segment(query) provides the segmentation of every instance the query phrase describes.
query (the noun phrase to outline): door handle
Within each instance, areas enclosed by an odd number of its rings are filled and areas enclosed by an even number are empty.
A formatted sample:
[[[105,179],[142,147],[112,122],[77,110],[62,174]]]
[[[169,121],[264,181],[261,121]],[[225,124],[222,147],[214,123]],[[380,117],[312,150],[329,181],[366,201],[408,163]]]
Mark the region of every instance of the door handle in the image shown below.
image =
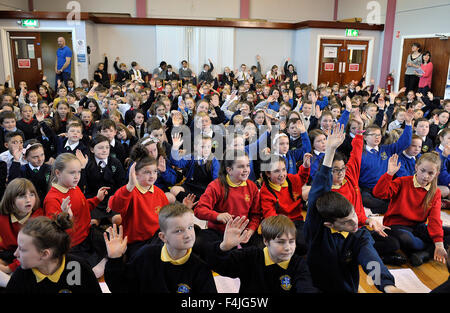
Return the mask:
[[[346,67],[346,62],[343,62],[342,73],[345,73]]]
[[[341,73],[342,69],[342,62],[339,62],[339,69],[338,73]]]
[[[40,72],[42,69],[42,64],[40,56],[38,59],[37,57],[37,61],[38,69]]]

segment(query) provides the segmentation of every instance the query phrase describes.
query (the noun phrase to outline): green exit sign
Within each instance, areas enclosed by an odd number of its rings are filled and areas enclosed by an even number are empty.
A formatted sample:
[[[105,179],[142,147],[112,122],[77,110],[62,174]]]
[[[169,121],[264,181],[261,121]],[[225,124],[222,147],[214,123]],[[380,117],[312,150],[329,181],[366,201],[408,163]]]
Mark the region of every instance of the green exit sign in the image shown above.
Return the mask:
[[[22,27],[35,28],[39,27],[39,21],[35,19],[22,19]]]
[[[346,29],[346,36],[349,37],[357,37],[359,34],[359,30],[355,29]]]

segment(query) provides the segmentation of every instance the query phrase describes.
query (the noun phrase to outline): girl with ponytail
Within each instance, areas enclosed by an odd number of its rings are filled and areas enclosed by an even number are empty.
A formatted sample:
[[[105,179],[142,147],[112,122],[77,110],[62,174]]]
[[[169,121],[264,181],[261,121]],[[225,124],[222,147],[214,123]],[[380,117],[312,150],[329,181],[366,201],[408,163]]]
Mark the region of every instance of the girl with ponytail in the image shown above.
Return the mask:
[[[298,174],[288,174],[286,168],[285,160],[282,156],[273,155],[270,161],[267,165],[267,170],[262,171],[263,183],[262,187],[260,191],[261,207],[263,218],[267,218],[271,216],[284,215],[288,216],[294,223],[297,230],[296,235],[296,251],[301,255],[306,254],[306,246],[303,235],[303,231],[304,219],[302,213],[303,206],[302,203],[302,188],[307,182],[309,178],[311,154],[305,153],[303,160],[303,164],[299,169]]]
[[[441,209],[441,192],[437,185],[437,181],[441,165],[439,154],[435,152],[423,154],[417,162],[415,175],[402,177],[392,180],[395,174],[401,166],[398,162],[398,155],[395,154],[389,158],[388,170],[379,180],[373,191],[375,196],[385,199],[390,199],[389,207],[384,217],[383,224],[391,229],[386,231],[387,234],[397,239],[401,248],[408,256],[413,266],[418,266],[433,257],[437,261],[446,263],[447,254],[446,250],[450,239],[450,228],[443,227],[440,215]]]
[[[68,254],[71,246],[71,239],[66,230],[73,228],[73,223],[72,218],[68,212],[62,212],[52,219],[42,216],[30,219],[26,223],[20,231],[17,239],[18,247],[14,255],[20,262],[20,266],[13,274],[10,279],[6,288],[6,293],[27,294],[82,293],[102,293],[97,280],[91,268],[81,259],[72,255]]]

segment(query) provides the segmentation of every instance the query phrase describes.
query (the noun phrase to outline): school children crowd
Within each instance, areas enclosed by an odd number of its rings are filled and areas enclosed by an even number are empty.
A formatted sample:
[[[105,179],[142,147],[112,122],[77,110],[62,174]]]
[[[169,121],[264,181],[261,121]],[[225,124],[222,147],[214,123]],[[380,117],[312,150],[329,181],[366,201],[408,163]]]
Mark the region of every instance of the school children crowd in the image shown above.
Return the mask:
[[[21,82],[18,90],[2,84],[0,111],[0,292],[21,293],[100,293],[98,279],[103,277],[111,292],[156,292],[217,293],[213,273],[240,278],[240,292],[358,292],[360,264],[367,274],[376,261],[380,270],[374,285],[382,292],[401,292],[385,264],[418,266],[432,259],[446,264],[450,231],[442,224],[440,213],[449,206],[450,133],[449,126],[450,99],[438,99],[429,91],[425,94],[412,89],[389,93],[363,78],[343,84],[328,82],[314,86],[300,82],[294,67],[287,59],[281,71],[276,64],[266,73],[261,72],[261,57],[257,55],[257,65],[250,67],[244,64],[234,71],[227,67],[221,75],[217,75],[211,59],[197,76],[184,60],[178,73],[164,61],[150,74],[134,62],[130,70],[117,58],[114,64],[116,75],[109,76],[107,55],[99,66],[92,81],[83,79],[79,86],[72,80],[53,91],[45,79],[37,87]],[[71,272],[76,264],[80,274],[77,281]],[[375,218],[375,213],[384,215],[383,222]],[[200,228],[198,220],[208,223]],[[439,291],[449,291],[445,284]]]

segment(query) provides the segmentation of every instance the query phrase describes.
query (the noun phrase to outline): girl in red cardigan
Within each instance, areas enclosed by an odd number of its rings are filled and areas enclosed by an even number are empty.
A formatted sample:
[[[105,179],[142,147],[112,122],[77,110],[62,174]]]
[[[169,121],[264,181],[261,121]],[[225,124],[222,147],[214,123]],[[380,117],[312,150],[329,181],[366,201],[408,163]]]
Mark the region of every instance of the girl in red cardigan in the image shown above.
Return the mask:
[[[71,253],[85,259],[91,266],[97,277],[102,277],[106,261],[106,248],[103,238],[103,234],[99,229],[94,226],[91,227],[91,217],[90,213],[104,198],[109,187],[103,187],[99,189],[96,197],[86,199],[82,191],[78,186],[81,176],[81,170],[86,166],[87,158],[82,156],[77,150],[78,156],[68,153],[61,153],[55,160],[52,166],[51,187],[45,198],[43,207],[45,216],[52,218],[61,212],[66,211],[72,216],[74,224],[73,228],[67,231],[71,238]]]
[[[398,240],[402,250],[407,254],[413,266],[418,266],[432,257],[439,262],[446,263],[447,254],[446,250],[450,237],[450,228],[443,227],[440,215],[441,209],[441,193],[437,185],[437,181],[441,164],[439,155],[435,152],[423,154],[416,164],[416,174],[412,176],[399,177],[393,181],[393,177],[402,165],[398,163],[398,154],[390,157],[387,171],[380,179],[372,192],[377,197],[390,200],[389,206],[382,222],[391,229],[386,232]]]
[[[311,154],[305,153],[303,160],[303,164],[299,169],[298,174],[287,174],[285,159],[281,156],[273,155],[267,171],[262,171],[263,183],[260,193],[262,214],[264,219],[272,216],[276,216],[280,214],[285,215],[293,221],[297,230],[296,241],[296,253],[300,255],[306,254],[307,250],[303,234],[304,219],[302,213],[302,188],[307,182],[309,177]]]
[[[43,215],[43,211],[40,207],[39,197],[33,183],[27,179],[23,178],[16,178],[8,184],[0,204],[0,270],[8,274],[12,273],[20,264],[14,256],[14,253],[17,247],[17,236],[24,223],[31,217],[35,217]]]
[[[261,218],[260,197],[258,188],[254,182],[248,179],[250,172],[250,163],[248,155],[243,150],[229,150],[225,154],[220,166],[219,177],[210,183],[201,197],[194,211],[195,215],[199,220],[208,220],[208,228],[200,231],[198,234],[195,248],[200,255],[203,256],[202,249],[206,248],[208,242],[213,242],[217,240],[222,240],[223,235],[227,222],[237,216],[247,216],[249,220],[247,236],[242,243],[247,244],[259,245],[263,242],[257,235],[253,236],[259,225]]]
[[[128,184],[117,190],[115,194],[109,199],[109,209],[121,214],[124,232],[124,236],[128,236],[127,257],[131,258],[140,248],[146,244],[158,244],[162,243],[158,237],[159,229],[158,214],[160,209],[169,203],[169,202],[164,192],[154,184],[158,176],[157,161],[151,157],[146,156],[137,160],[130,168]]]

